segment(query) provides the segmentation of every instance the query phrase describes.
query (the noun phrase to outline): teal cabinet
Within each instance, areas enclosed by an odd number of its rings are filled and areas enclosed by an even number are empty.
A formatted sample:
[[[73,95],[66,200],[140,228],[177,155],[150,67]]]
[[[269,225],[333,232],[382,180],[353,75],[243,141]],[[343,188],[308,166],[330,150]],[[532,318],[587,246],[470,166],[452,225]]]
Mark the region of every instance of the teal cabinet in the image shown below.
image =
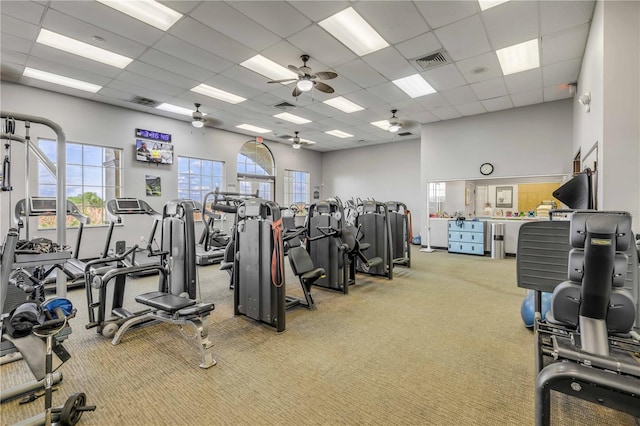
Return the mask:
[[[448,252],[457,253],[481,255],[485,255],[485,222],[479,221],[465,221],[450,220],[448,223]]]

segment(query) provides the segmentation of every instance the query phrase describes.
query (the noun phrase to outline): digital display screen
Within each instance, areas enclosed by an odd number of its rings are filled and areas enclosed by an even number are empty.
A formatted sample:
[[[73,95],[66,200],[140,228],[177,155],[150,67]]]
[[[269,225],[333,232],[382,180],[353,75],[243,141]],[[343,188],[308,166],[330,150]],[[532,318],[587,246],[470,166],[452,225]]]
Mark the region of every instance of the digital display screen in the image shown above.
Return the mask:
[[[129,211],[134,210],[138,210],[138,211],[142,210],[140,206],[139,201],[138,199],[116,199],[116,205],[119,211],[120,210],[127,210]]]
[[[142,129],[136,129],[136,137],[138,137],[165,142],[171,142],[171,134],[166,134],[158,132]]]
[[[169,143],[154,142],[137,139],[136,142],[136,159],[139,161],[160,164],[173,164],[173,145]]]
[[[31,205],[30,206],[30,210],[32,213],[51,212],[56,212],[56,198],[52,197],[32,197],[30,201]]]

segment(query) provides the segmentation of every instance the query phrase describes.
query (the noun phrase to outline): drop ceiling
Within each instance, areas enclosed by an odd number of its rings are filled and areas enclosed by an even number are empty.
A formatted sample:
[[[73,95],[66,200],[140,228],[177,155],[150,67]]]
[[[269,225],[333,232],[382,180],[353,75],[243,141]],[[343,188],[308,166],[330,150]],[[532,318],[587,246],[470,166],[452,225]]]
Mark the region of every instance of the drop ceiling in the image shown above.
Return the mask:
[[[196,101],[211,120],[207,125],[251,136],[258,135],[235,127],[245,123],[271,130],[263,138],[289,144],[285,136],[300,132],[300,137],[317,143],[303,149],[329,151],[417,138],[420,134],[419,126],[410,129],[407,136],[390,133],[369,123],[390,118],[394,108],[399,118],[421,124],[569,98],[569,84],[577,81],[595,1],[509,1],[482,12],[477,1],[161,1],[165,5],[185,15],[165,32],[94,1],[0,1],[1,6],[1,79],[189,122],[188,117],[131,102],[136,97],[193,109]],[[337,72],[339,77],[325,82],[335,89],[334,95],[314,90],[292,97],[293,84],[267,84],[268,78],[239,65],[257,53],[283,66],[302,66],[300,55],[309,54],[309,65],[315,72],[329,70]],[[320,21],[351,6],[389,43],[388,47],[360,57],[319,26]],[[135,59],[122,70],[36,43],[41,27]],[[504,76],[495,52],[500,48],[538,38],[541,67]],[[103,86],[96,94],[85,92],[21,76],[26,66]],[[418,72],[437,92],[412,99],[391,82]],[[189,90],[202,83],[245,97],[246,101],[232,105]],[[322,102],[340,95],[364,108],[349,115]],[[415,61],[441,49],[449,60],[425,70]],[[273,117],[285,111],[312,121],[298,125]],[[336,129],[355,136],[343,139],[324,133]],[[286,102],[292,106],[284,108],[275,106]]]

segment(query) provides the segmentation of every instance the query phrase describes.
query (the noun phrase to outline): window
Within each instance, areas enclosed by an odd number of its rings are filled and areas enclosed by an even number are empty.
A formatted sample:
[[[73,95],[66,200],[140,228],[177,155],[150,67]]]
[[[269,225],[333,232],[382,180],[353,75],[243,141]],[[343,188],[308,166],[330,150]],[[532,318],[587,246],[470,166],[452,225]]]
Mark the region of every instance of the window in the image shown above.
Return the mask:
[[[248,141],[243,146],[237,156],[237,170],[239,189],[238,193],[249,194],[259,191],[259,197],[267,200],[274,201],[275,164],[270,150],[264,145],[255,141]]]
[[[180,156],[178,159],[178,198],[189,199],[202,202],[205,195],[216,188],[224,188],[224,162],[204,159],[185,157]]]
[[[66,193],[67,199],[77,205],[80,210],[90,218],[90,225],[101,225],[107,223],[105,207],[106,201],[121,196],[122,190],[122,171],[121,167],[122,149],[67,142],[66,147]],[[41,196],[56,196],[56,180],[49,172],[43,164],[39,163],[38,172],[38,184],[37,193]],[[38,144],[46,156],[55,164],[57,160],[56,140],[39,139]],[[55,216],[39,217],[39,228],[53,228],[56,224]],[[68,217],[67,226],[74,226],[78,222]]]
[[[302,205],[310,203],[310,175],[308,172],[291,170],[285,170],[284,204],[286,207],[295,204]]]

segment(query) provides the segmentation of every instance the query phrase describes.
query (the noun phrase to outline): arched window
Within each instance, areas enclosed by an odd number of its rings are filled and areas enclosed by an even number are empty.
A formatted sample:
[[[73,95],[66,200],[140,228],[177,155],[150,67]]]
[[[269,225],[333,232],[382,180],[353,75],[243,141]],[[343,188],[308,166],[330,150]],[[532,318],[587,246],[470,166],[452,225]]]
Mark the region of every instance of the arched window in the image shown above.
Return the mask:
[[[273,156],[269,149],[264,145],[255,141],[248,141],[243,145],[238,154],[237,159],[238,192],[243,193],[255,193],[258,189],[260,198],[268,200],[274,201],[275,167]]]

